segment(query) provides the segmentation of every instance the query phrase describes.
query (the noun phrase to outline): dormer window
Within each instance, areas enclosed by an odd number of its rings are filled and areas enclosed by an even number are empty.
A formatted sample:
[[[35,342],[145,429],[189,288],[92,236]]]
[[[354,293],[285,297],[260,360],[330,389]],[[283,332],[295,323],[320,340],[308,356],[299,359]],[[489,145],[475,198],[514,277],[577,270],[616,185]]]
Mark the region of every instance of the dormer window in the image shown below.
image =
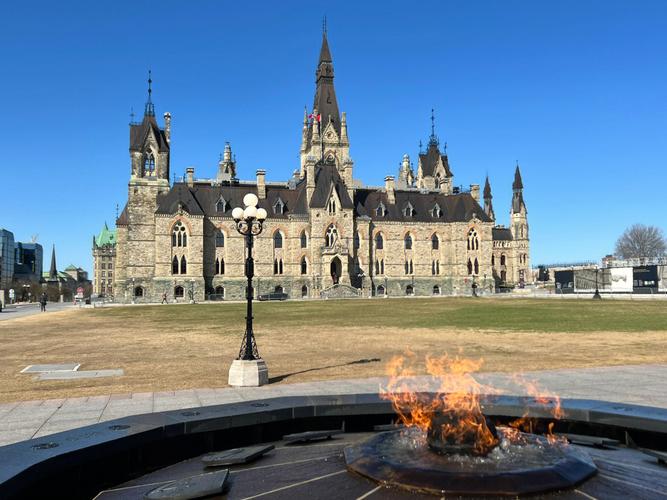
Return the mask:
[[[414,215],[414,208],[410,202],[408,202],[404,208],[403,211],[403,215],[406,217],[413,217]]]
[[[436,203],[432,209],[431,212],[433,218],[441,218],[442,216],[442,211],[439,205]]]
[[[280,197],[279,197],[273,206],[273,210],[274,214],[278,214],[280,215],[284,214],[285,206],[285,204]]]
[[[222,195],[216,203],[216,212],[221,213],[223,213],[227,211],[228,206],[227,202]]]
[[[376,216],[380,217],[384,217],[386,214],[386,209],[385,205],[381,202],[376,209]]]
[[[150,176],[155,175],[155,159],[153,153],[150,151],[146,151],[144,158],[144,170],[145,174]]]
[[[337,210],[337,206],[335,197],[332,196],[329,201],[327,207],[328,213],[329,215],[333,215],[335,214]]]

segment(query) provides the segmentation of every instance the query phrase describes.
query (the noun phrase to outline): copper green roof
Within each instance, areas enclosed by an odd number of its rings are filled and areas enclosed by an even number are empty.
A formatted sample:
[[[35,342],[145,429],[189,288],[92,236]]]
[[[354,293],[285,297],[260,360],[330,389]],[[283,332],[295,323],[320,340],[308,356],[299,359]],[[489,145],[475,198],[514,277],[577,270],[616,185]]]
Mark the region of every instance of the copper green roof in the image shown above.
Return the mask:
[[[116,229],[110,230],[105,222],[104,226],[99,235],[96,239],[96,244],[99,246],[112,245],[116,245]]]

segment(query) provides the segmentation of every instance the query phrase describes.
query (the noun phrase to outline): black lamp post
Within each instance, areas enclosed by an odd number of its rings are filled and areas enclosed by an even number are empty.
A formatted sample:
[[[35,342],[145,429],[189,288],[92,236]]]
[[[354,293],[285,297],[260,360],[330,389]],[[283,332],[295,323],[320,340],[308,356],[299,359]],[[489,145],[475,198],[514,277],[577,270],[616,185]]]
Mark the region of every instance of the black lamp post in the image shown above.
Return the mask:
[[[595,274],[595,292],[592,298],[598,300],[596,299],[601,299],[601,294],[600,296],[599,290],[598,277],[599,269],[596,265]]]
[[[254,260],[252,254],[254,237],[259,235],[263,229],[263,223],[267,216],[267,212],[262,208],[257,208],[258,199],[256,195],[249,193],[242,199],[246,209],[238,207],[233,210],[232,215],[234,219],[237,231],[245,237],[247,253],[245,261],[245,274],[247,279],[246,296],[247,301],[246,324],[246,328],[238,359],[249,361],[261,359],[259,355],[253,332],[253,317],[252,308],[253,292],[252,279],[254,275]]]

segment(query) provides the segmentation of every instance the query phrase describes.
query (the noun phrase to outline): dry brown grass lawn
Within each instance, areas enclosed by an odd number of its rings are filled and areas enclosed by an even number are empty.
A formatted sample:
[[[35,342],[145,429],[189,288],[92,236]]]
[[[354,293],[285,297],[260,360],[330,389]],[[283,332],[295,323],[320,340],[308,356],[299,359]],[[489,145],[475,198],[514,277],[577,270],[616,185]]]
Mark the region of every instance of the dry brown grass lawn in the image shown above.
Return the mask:
[[[0,325],[0,402],[122,393],[226,386],[228,368],[240,345],[243,322],[242,305],[140,307],[99,310],[72,310],[3,321]],[[337,378],[352,378],[384,375],[386,361],[409,348],[419,355],[461,351],[468,357],[484,357],[484,371],[533,370],[623,364],[667,363],[667,329],[640,331],[586,331],[574,332],[514,330],[500,323],[497,328],[464,328],[448,325],[433,327],[383,325],[377,328],[368,328],[361,317],[348,317],[338,325],[317,314],[291,319],[266,318],[266,314],[292,305],[270,305],[260,307],[257,327],[260,352],[269,365],[270,375],[276,383],[297,382]],[[126,374],[121,377],[68,381],[35,381],[34,376],[18,373],[28,364],[79,362],[82,370],[122,368]],[[329,307],[349,308],[344,303],[329,302]],[[306,306],[294,305],[301,315]],[[354,361],[380,359],[359,364]],[[373,315],[372,305],[365,310]],[[401,301],[393,301],[392,309]]]

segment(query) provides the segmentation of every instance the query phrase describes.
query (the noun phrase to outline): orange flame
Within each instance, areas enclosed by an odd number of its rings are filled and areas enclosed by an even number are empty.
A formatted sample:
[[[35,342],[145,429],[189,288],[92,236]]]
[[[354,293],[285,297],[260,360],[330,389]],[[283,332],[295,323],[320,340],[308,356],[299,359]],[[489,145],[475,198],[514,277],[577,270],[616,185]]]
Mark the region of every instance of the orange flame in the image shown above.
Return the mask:
[[[390,401],[401,422],[407,427],[417,427],[430,436],[435,434],[441,442],[451,445],[471,445],[476,454],[485,454],[498,444],[498,438],[490,428],[482,412],[480,396],[498,394],[498,390],[480,383],[472,376],[483,366],[483,359],[474,360],[446,354],[440,357],[425,356],[426,377],[418,377],[416,369],[417,361],[415,354],[409,351],[403,356],[394,356],[387,365],[389,379],[386,386],[380,388],[380,397]],[[538,387],[536,383],[528,380],[522,375],[513,375],[513,380],[537,403],[547,408],[554,419],[561,419],[564,415],[559,396]],[[502,432],[503,437],[514,443],[523,441],[521,432],[533,432],[534,419],[529,418],[527,408],[522,417],[512,422]],[[553,435],[553,423],[548,423],[547,439],[551,443],[562,440]]]
[[[480,385],[472,375],[484,364],[482,359],[474,360],[457,357],[451,358],[446,354],[441,357],[426,356],[425,365],[429,377],[424,388],[424,380],[415,376],[415,355],[409,352],[406,356],[397,356],[391,359],[388,365],[390,378],[386,388],[381,388],[380,396],[391,401],[393,407],[402,423],[409,427],[417,427],[427,433],[436,434],[442,442],[454,445],[471,445],[476,453],[484,454],[498,444],[498,438],[491,432],[482,413],[480,398],[481,393],[493,393],[493,389]],[[437,416],[444,417],[441,424],[435,424],[433,419]],[[435,395],[423,393],[419,391],[432,390],[435,384]],[[433,425],[439,425],[439,429],[434,429]]]

